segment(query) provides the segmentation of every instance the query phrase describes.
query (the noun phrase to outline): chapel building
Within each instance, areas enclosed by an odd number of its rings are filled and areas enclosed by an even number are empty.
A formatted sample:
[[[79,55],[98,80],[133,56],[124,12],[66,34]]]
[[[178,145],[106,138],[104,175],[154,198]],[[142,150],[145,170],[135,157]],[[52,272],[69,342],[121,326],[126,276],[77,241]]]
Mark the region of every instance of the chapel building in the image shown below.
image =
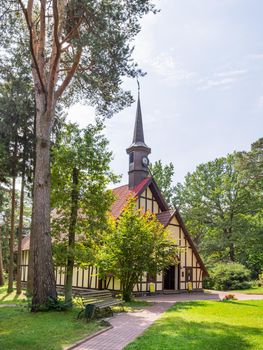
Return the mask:
[[[194,290],[202,290],[204,277],[208,275],[206,268],[177,209],[171,209],[166,202],[157,184],[154,179],[150,174],[148,170],[149,161],[148,156],[151,152],[151,148],[146,145],[144,138],[143,126],[140,97],[138,97],[136,116],[132,144],[126,149],[129,159],[128,184],[113,189],[116,199],[111,208],[111,213],[116,219],[120,215],[127,200],[131,195],[137,199],[137,208],[139,208],[144,212],[148,210],[156,215],[157,219],[167,228],[170,234],[176,241],[179,251],[175,259],[175,264],[170,266],[164,271],[154,276],[150,276],[145,273],[138,281],[134,288],[134,293],[145,293],[150,292],[150,286],[154,285],[154,291],[158,293],[176,293],[188,290],[189,286]],[[121,291],[121,285],[119,280],[113,275],[109,275],[103,280],[98,277],[98,270],[94,265],[86,268],[75,267],[73,274],[73,288],[94,289],[107,289],[113,292]],[[28,272],[29,244],[30,239],[27,235],[22,242],[22,280],[26,283]],[[55,271],[56,277],[56,282],[58,286],[63,286],[65,281],[65,267],[56,267]]]

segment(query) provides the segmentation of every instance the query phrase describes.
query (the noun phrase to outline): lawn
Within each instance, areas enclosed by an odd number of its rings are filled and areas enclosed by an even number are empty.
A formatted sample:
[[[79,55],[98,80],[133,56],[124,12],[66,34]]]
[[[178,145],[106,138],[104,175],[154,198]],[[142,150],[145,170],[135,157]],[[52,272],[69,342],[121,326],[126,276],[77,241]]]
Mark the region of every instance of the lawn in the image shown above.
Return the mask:
[[[157,350],[161,349],[170,350],[237,350],[263,350],[263,300],[256,301],[233,301],[229,302],[207,301],[201,301],[178,303],[169,310],[140,337],[124,349],[126,350]]]
[[[77,320],[78,309],[74,309],[69,311],[59,312],[52,312],[32,313],[28,310],[26,297],[23,292],[18,298],[15,291],[7,295],[7,286],[0,287],[0,349],[9,350],[61,350],[65,347],[77,341],[102,328],[99,322],[86,322],[82,320]],[[2,304],[14,304],[19,305],[15,308],[5,307],[1,307]]]
[[[141,310],[146,307],[152,306],[155,303],[151,302],[138,300],[133,300],[129,302],[126,302],[123,304],[119,306],[115,306],[112,308],[114,312],[124,312],[122,311],[128,312],[132,312],[136,311]]]
[[[232,293],[237,292],[247,294],[263,294],[263,287],[251,287],[250,289],[238,290],[230,291],[230,293],[234,292]]]
[[[26,304],[26,298],[25,291],[22,292],[21,295],[17,296],[15,286],[13,292],[8,294],[7,291],[7,285],[3,285],[5,286],[0,286],[0,305],[3,304]]]
[[[21,296],[17,297],[15,291],[7,295],[7,286],[0,287],[0,349],[9,350],[61,350],[65,347],[103,328],[99,321],[87,322],[83,320],[77,320],[78,309],[74,309],[70,311],[60,312],[53,312],[31,313],[27,307],[27,302],[24,292]],[[144,301],[133,301],[124,305],[124,310],[132,312],[135,309],[140,309],[151,304]],[[1,304],[16,304],[18,307],[1,307]],[[116,312],[122,311],[123,308],[116,307]]]
[[[64,312],[54,312],[32,313],[23,307],[13,308],[2,307],[0,310],[0,349],[9,350],[62,350],[67,344],[67,346],[77,341],[102,328],[99,322],[88,322],[77,320],[77,310],[73,310]]]
[[[262,294],[263,296],[263,286],[261,287],[255,286],[251,286],[251,288],[247,289],[232,290],[226,291],[230,294],[232,294],[236,292],[240,293],[249,294],[260,294],[258,295]],[[209,292],[209,290],[204,290],[207,291]]]

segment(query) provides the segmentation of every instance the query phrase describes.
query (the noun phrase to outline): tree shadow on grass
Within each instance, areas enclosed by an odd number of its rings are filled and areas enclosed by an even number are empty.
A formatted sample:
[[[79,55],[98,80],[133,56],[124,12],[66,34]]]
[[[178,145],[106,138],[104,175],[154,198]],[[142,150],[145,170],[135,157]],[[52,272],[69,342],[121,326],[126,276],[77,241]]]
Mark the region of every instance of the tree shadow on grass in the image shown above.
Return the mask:
[[[205,322],[185,321],[185,319],[178,317],[168,317],[164,320],[160,320],[156,322],[154,326],[149,329],[143,336],[139,337],[137,341],[127,347],[127,350],[157,350],[161,349],[170,350],[235,350],[263,349],[259,347],[260,342],[259,338],[263,335],[263,331],[256,327],[236,326],[218,322]]]
[[[259,307],[258,303],[253,304],[253,300],[250,301],[250,303],[246,303],[242,301],[244,300],[237,301],[233,300],[230,301],[230,300],[225,303],[230,304],[243,306],[246,306],[259,308],[260,306]],[[256,303],[259,300],[255,300]]]
[[[178,327],[175,330],[173,325],[168,326],[166,330],[160,332],[160,336],[168,337],[168,345],[167,349],[173,349],[173,346],[169,348],[169,344],[175,344],[177,350],[181,349],[210,350],[224,350],[222,349],[241,350],[254,349],[254,346],[248,340],[248,338],[262,336],[262,331],[255,327],[239,326],[235,326],[217,322],[212,323],[210,322],[204,322],[200,323],[191,321],[187,322],[183,319],[178,319],[177,322]]]
[[[8,298],[12,293],[7,293],[5,294],[4,294],[0,300],[1,301],[5,301],[7,297]]]

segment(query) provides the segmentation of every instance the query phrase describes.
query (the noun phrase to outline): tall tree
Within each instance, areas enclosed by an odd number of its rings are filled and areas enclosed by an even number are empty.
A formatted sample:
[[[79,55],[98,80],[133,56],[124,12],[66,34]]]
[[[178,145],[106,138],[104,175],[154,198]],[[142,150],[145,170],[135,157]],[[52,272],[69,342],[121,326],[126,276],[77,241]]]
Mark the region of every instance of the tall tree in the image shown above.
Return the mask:
[[[175,258],[177,249],[173,240],[168,237],[168,233],[163,226],[154,215],[147,211],[143,216],[140,209],[136,211],[136,198],[130,198],[127,203],[118,219],[110,218],[108,231],[104,234],[98,260],[99,268],[100,272],[103,277],[110,273],[120,279],[123,293],[123,299],[130,302],[133,289],[136,283],[145,272],[151,275],[155,275],[160,272],[169,265],[175,262]]]
[[[3,286],[4,284],[4,276],[3,263],[3,259],[2,242],[3,238],[2,231],[2,227],[4,223],[3,220],[3,213],[5,197],[4,196],[4,190],[3,190],[0,185],[0,286]]]
[[[139,20],[146,13],[155,9],[150,0],[134,0],[123,2],[116,0],[107,1],[69,0],[17,0],[18,8],[15,1],[10,0],[1,4],[0,18],[9,24],[9,35],[17,32],[13,29],[14,23],[9,20],[14,9],[14,16],[19,17],[19,9],[21,9],[26,22],[28,34],[28,40],[32,58],[32,72],[34,84],[36,107],[36,155],[33,203],[32,233],[33,251],[32,255],[34,268],[32,309],[37,310],[39,305],[46,303],[49,297],[56,298],[56,291],[51,249],[50,222],[50,133],[55,118],[54,113],[57,102],[68,89],[68,97],[75,99],[85,97],[92,105],[97,104],[100,112],[107,116],[129,104],[131,100],[130,95],[121,91],[121,76],[135,76],[138,71],[131,58],[132,48],[128,46],[140,29]],[[3,35],[8,31],[3,25]],[[22,23],[21,30],[25,28]]]
[[[15,235],[15,209],[17,192],[16,189],[16,179],[20,174],[22,177],[22,191],[24,191],[25,182],[28,178],[32,167],[32,148],[34,136],[34,113],[35,113],[33,93],[30,72],[30,63],[24,61],[24,49],[23,45],[16,49],[12,57],[7,61],[1,60],[0,76],[1,80],[0,87],[0,123],[1,129],[0,142],[3,155],[1,162],[3,166],[4,178],[12,177],[11,204],[11,218],[10,239],[9,268],[9,277],[8,290],[10,293],[13,289],[13,280],[14,260],[13,256]],[[18,284],[17,286],[19,294],[21,291],[21,283],[19,283],[21,259],[21,251],[18,249]],[[23,214],[20,217],[19,242],[18,247],[21,248],[21,239],[23,227],[22,222]],[[23,213],[23,192],[21,193],[20,207]]]
[[[246,188],[250,195],[247,198],[245,210],[240,217],[240,228],[244,234],[240,238],[237,255],[240,262],[250,268],[253,274],[253,277],[257,278],[259,273],[263,270],[263,253],[262,249],[263,243],[263,210],[262,206],[263,198],[263,138],[260,138],[251,145],[251,150],[248,152],[238,152],[236,156],[236,164],[237,170],[242,177],[243,186]]]
[[[179,206],[187,225],[207,263],[214,263],[220,261],[237,261],[243,263],[257,273],[263,268],[262,254],[263,234],[262,226],[263,218],[262,206],[263,194],[263,163],[262,140],[258,140],[252,147],[252,151],[235,153],[198,166],[192,174],[187,174],[184,184],[178,184],[176,190],[175,205]]]
[[[2,245],[2,223],[0,223],[0,286],[3,286],[5,281],[4,280],[3,262]]]
[[[195,172],[186,176],[184,186],[178,184],[176,193],[177,199],[177,203],[186,219],[186,223],[194,236],[195,242],[200,247],[211,253],[217,254],[220,259],[228,258],[233,262],[235,259],[235,243],[238,237],[239,231],[237,227],[238,223],[238,214],[243,211],[244,203],[244,193],[242,190],[242,184],[240,180],[239,175],[235,168],[235,155],[229,155],[225,158],[220,158],[197,167]]]
[[[110,181],[115,180],[115,176],[111,173],[109,165],[112,155],[107,149],[108,142],[105,137],[101,133],[103,127],[100,122],[95,125],[90,125],[85,129],[80,129],[74,124],[69,124],[65,126],[58,139],[56,144],[52,149],[52,170],[51,174],[52,202],[52,206],[54,209],[54,214],[52,218],[52,235],[56,236],[55,252],[59,252],[57,258],[62,265],[66,265],[65,299],[67,303],[72,303],[72,278],[74,265],[83,263],[92,264],[94,259],[94,247],[100,239],[99,234],[107,226],[107,212],[112,204],[113,196],[111,191],[106,188]]]
[[[174,169],[174,165],[171,163],[164,165],[161,160],[159,160],[155,162],[156,163],[150,165],[150,171],[158,185],[168,204],[172,206],[173,204],[173,199],[175,190],[175,186],[173,184]]]

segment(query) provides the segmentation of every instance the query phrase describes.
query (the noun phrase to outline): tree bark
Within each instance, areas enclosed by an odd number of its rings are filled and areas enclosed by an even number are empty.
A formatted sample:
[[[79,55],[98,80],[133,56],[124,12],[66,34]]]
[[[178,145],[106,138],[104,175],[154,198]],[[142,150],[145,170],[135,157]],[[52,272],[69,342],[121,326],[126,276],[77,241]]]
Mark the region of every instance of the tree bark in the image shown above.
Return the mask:
[[[0,227],[0,286],[3,286],[4,284],[4,278],[3,263],[2,248],[2,227]]]
[[[69,255],[67,259],[66,273],[65,294],[65,302],[72,306],[72,281],[74,265],[74,259],[75,237],[75,232],[77,220],[78,204],[78,170],[74,166],[72,176],[72,183],[71,206],[71,212],[69,229],[68,242],[68,247]]]
[[[229,250],[230,261],[231,260],[233,263],[235,260],[235,250],[234,243],[230,243]]]
[[[8,279],[8,288],[7,290],[10,294],[13,290],[14,269],[14,249],[15,219],[15,189],[16,179],[15,175],[13,175],[12,180],[11,209],[11,226],[10,230],[9,249],[9,258]]]
[[[31,195],[32,195],[32,209],[31,216],[30,237],[30,241],[29,254],[28,267],[27,288],[27,295],[32,297],[33,293],[33,250],[34,252],[33,244],[33,240],[32,236],[33,236],[32,224],[33,220],[34,202],[34,183],[33,183]],[[34,123],[34,138],[33,149],[34,147],[33,154],[33,179],[35,178],[35,174],[36,154],[36,110],[35,108]]]
[[[23,165],[21,181],[20,203],[19,223],[18,238],[17,261],[17,266],[16,287],[16,291],[17,295],[21,294],[22,290],[21,278],[21,274],[22,254],[22,247],[23,229],[23,225],[24,205],[24,192],[25,172],[25,159],[23,159]]]
[[[32,243],[33,285],[32,311],[38,311],[48,306],[49,298],[57,299],[54,269],[52,257],[52,251],[50,225],[50,133],[52,116],[46,112],[46,96],[37,95],[36,98],[37,113],[36,111],[36,161],[35,168],[33,201],[34,201],[32,217],[32,230],[31,237]]]
[[[31,297],[33,294],[33,271],[34,273],[33,266],[33,250],[34,252],[33,243],[34,243],[33,236],[33,231],[32,227],[33,215],[34,201],[32,201],[32,211],[31,218],[30,237],[30,242],[29,253],[28,268],[27,287],[27,295]]]

